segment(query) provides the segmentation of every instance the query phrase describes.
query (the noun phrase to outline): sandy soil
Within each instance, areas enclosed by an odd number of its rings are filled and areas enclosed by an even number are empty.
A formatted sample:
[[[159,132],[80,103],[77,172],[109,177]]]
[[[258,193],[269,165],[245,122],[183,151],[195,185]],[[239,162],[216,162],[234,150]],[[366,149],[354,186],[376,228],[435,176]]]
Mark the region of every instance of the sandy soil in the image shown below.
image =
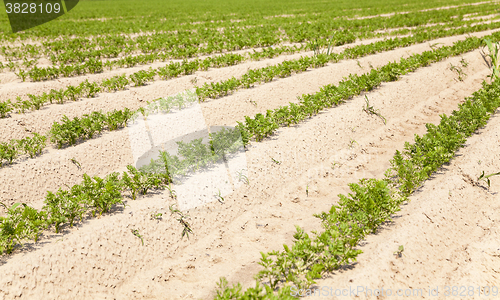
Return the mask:
[[[426,123],[439,121],[439,114],[450,114],[464,98],[481,87],[481,83],[489,73],[478,50],[421,69],[367,94],[370,102],[388,121],[385,126],[380,119],[363,113],[364,96],[357,97],[338,107],[327,110],[297,126],[280,129],[276,135],[260,143],[253,143],[246,152],[249,183],[226,197],[223,204],[215,201],[185,212],[194,233],[189,239],[181,237],[182,226],[167,210],[175,201],[165,192],[159,191],[133,201],[127,198],[127,208],[117,207],[112,214],[94,219],[87,219],[73,228],[65,227],[60,235],[48,231],[38,244],[28,244],[14,255],[0,258],[0,299],[192,299],[212,297],[217,279],[225,275],[230,282],[241,282],[246,286],[253,286],[252,277],[259,269],[259,252],[280,249],[284,243],[290,244],[297,224],[308,231],[320,229],[320,223],[312,214],[329,209],[337,200],[336,194],[347,192],[347,184],[364,177],[382,177],[392,155],[416,134],[424,133]],[[395,218],[394,222],[368,238],[361,248],[365,253],[359,256],[358,263],[318,281],[318,285],[342,288],[352,285],[392,288],[423,287],[441,285],[492,285],[498,282],[499,252],[495,237],[498,232],[500,179],[493,178],[490,190],[472,184],[463,178],[476,178],[482,170],[497,172],[499,164],[498,116],[479,134],[470,139],[458,158],[428,181]],[[80,182],[82,173],[101,176],[123,169],[133,161],[126,128],[62,150],[50,148],[39,158],[20,161],[12,166],[0,169],[0,200],[10,204],[20,201],[41,208],[45,191]],[[337,83],[350,73],[360,74],[399,58],[429,50],[429,42],[358,59],[345,61],[245,90],[200,105],[207,125],[233,125],[245,117],[295,101],[300,94],[316,92],[324,84]],[[234,67],[207,71],[169,81],[157,81],[147,86],[66,104],[49,106],[40,111],[0,120],[0,141],[25,136],[25,129],[43,133],[64,114],[73,117],[95,110],[109,111],[115,108],[144,106],[146,101],[173,94],[192,87],[191,78],[198,78],[198,84],[242,75],[247,69],[278,62],[294,56],[284,56],[271,60],[245,63]],[[41,83],[11,83],[0,90],[1,95],[21,94],[28,89],[37,93],[58,86],[76,83],[84,77]],[[450,70],[450,64],[459,65],[462,58],[469,62],[464,81],[459,81],[456,73]],[[405,246],[404,256],[398,259],[392,254],[400,244]],[[447,44],[466,37],[458,36],[432,41]],[[162,220],[150,220],[152,212],[164,212]],[[144,244],[130,232],[136,228],[144,237]],[[69,161],[74,157],[82,165],[82,171]]]

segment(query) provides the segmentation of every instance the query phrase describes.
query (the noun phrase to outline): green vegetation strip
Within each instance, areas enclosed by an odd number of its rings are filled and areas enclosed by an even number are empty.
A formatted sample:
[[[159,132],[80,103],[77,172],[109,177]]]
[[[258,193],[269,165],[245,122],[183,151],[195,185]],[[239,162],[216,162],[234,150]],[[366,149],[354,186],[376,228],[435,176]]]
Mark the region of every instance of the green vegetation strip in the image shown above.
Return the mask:
[[[256,287],[243,290],[240,283],[230,286],[225,278],[220,279],[215,299],[294,299],[300,296],[305,296],[304,291],[325,273],[330,272],[354,261],[362,251],[356,248],[366,235],[375,232],[380,224],[391,220],[391,215],[400,210],[400,206],[435,171],[454,157],[456,152],[475,131],[484,126],[500,105],[500,80],[496,77],[490,85],[483,81],[483,88],[476,92],[448,116],[442,115],[439,125],[427,124],[427,133],[421,137],[416,134],[414,144],[406,143],[403,151],[397,151],[393,159],[384,179],[362,179],[357,183],[349,184],[351,192],[347,196],[340,194],[338,204],[331,207],[330,211],[314,215],[322,220],[323,232],[313,232],[314,236],[310,237],[304,230],[297,226],[292,246],[283,245],[284,250],[261,253],[261,259],[259,263],[263,268],[256,276]]]

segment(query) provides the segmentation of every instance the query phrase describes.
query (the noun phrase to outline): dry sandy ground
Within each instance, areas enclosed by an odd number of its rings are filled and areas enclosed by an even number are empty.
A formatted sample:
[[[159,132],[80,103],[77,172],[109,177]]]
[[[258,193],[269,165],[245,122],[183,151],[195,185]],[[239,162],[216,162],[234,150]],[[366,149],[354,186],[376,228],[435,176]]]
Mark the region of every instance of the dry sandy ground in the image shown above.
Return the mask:
[[[252,143],[246,153],[249,183],[226,197],[223,204],[216,201],[186,212],[194,234],[181,239],[182,227],[167,208],[176,202],[165,192],[152,193],[135,201],[127,199],[127,208],[117,207],[113,213],[96,219],[87,219],[73,228],[65,228],[61,234],[47,233],[38,244],[27,244],[25,249],[0,260],[0,299],[170,299],[211,298],[219,276],[226,276],[230,282],[241,282],[246,286],[253,286],[252,277],[259,269],[259,252],[274,250],[291,243],[295,224],[309,231],[320,229],[320,223],[312,214],[329,209],[337,200],[336,194],[347,192],[347,184],[364,177],[382,177],[392,155],[416,134],[424,134],[426,122],[438,123],[440,114],[450,114],[463,99],[479,88],[489,72],[477,50],[432,65],[405,76],[397,82],[388,83],[367,94],[371,104],[387,118],[387,126],[378,118],[363,113],[364,96],[356,97],[344,105],[327,110],[297,126],[280,129],[276,135],[260,143]],[[500,180],[493,177],[490,190],[470,184],[462,178],[476,178],[483,169],[489,174],[499,170],[499,141],[497,116],[480,134],[471,138],[456,160],[446,167],[413,196],[391,225],[385,227],[376,235],[369,236],[361,248],[365,253],[359,256],[359,263],[319,281],[318,286],[345,287],[351,285],[365,285],[369,287],[400,288],[472,284],[484,286],[498,283],[499,252],[495,237],[498,233]],[[49,149],[40,157],[19,162],[10,167],[0,169],[0,199],[10,204],[19,201],[41,208],[45,191],[80,182],[82,173],[103,175],[122,170],[132,162],[127,130],[120,130],[63,150]],[[244,117],[286,104],[302,94],[315,92],[324,84],[337,83],[350,73],[363,73],[391,61],[430,49],[427,43],[362,58],[357,61],[344,61],[236,93],[201,105],[206,122],[210,125],[233,125]],[[145,105],[145,101],[176,93],[192,86],[191,79],[197,77],[199,83],[238,76],[250,68],[282,61],[289,56],[205,72],[169,81],[159,81],[147,86],[67,104],[50,106],[40,111],[0,120],[1,140],[24,137],[24,128],[44,133],[53,122],[65,114],[71,117],[95,110],[128,107],[132,109]],[[464,81],[457,81],[458,75],[450,69],[450,64],[459,65],[462,57],[469,63]],[[14,83],[8,93],[20,93],[31,85]],[[400,244],[405,246],[404,256],[398,259],[392,254]],[[150,220],[152,212],[164,212],[162,220]],[[464,36],[432,41],[450,44]],[[136,228],[144,238],[144,244],[130,232]],[[82,171],[69,161],[73,156],[82,164]],[[51,83],[37,84],[37,91],[47,89]]]

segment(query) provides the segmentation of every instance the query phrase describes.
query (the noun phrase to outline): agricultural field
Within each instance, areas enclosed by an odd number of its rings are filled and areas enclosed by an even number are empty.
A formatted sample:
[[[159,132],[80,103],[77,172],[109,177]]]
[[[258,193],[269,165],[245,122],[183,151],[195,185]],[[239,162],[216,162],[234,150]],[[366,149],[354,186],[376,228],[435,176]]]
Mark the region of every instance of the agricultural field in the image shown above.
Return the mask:
[[[496,299],[500,293],[500,117],[500,2],[464,0],[407,1],[399,0],[326,1],[306,0],[247,1],[239,0],[167,0],[83,0],[54,21],[13,33],[6,10],[0,12],[0,269],[0,299],[294,299],[300,297],[328,299],[444,299]]]

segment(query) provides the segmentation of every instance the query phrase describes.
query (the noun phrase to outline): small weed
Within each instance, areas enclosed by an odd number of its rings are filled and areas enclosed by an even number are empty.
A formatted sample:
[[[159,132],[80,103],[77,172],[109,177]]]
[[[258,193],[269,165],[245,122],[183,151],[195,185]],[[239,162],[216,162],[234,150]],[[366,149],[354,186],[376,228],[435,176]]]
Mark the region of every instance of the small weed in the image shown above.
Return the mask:
[[[81,165],[74,157],[70,159],[73,164],[75,164],[78,168],[79,169],[81,170]]]
[[[189,218],[189,216],[188,215],[184,215],[181,211],[175,208],[174,209],[174,205],[171,205],[169,208],[171,212],[171,214],[176,214],[180,217],[177,220],[183,225],[183,229],[181,238],[182,238],[186,235],[188,238],[189,240],[189,235],[190,233],[193,234],[193,232],[188,222],[183,219]]]
[[[136,236],[141,239],[142,244],[144,247],[144,243],[142,235],[140,235],[139,231],[136,229],[132,229],[131,232]]]
[[[306,188],[306,195],[308,198],[309,194],[309,186],[307,183]]]
[[[242,170],[238,172],[238,180],[241,182],[243,182],[248,185],[249,184],[249,180],[247,176],[243,174],[243,170]]]
[[[366,95],[365,94],[365,98],[366,106],[362,109],[368,114],[374,114],[381,118],[383,120],[384,124],[386,124],[386,120],[385,117],[382,116],[378,110],[375,110],[373,106],[370,106],[369,101]]]
[[[335,169],[335,166],[340,166],[340,163],[336,162],[334,162],[331,164],[331,168],[334,169]]]
[[[482,53],[481,54],[488,67],[492,69],[492,74],[487,76],[490,77],[492,81],[497,79],[500,78],[500,59],[498,54],[499,54],[500,49],[498,44],[493,44],[490,40],[486,39],[484,40],[489,50],[489,54],[486,54],[484,50],[480,52]]]
[[[433,44],[429,44],[429,47],[433,50],[434,50],[438,47],[436,46],[443,43],[435,43]]]
[[[195,77],[191,79],[190,82],[194,85],[196,86],[197,82],[197,78]]]
[[[469,64],[469,62],[467,62],[463,57],[460,61],[460,62],[462,66],[462,67],[466,68]]]
[[[490,181],[489,177],[500,175],[500,172],[494,173],[487,175],[486,176],[484,171],[482,171],[482,174],[478,177],[477,181],[479,182],[481,180],[485,180],[487,183],[489,189],[490,186]]]
[[[349,143],[349,148],[351,148],[351,150],[354,146],[354,144],[359,144],[353,139],[351,139]]]
[[[357,60],[357,64],[359,68],[363,69],[363,67],[361,65],[359,60]]]
[[[281,164],[281,162],[273,158],[271,158],[273,162],[279,165]]]
[[[162,213],[153,212],[152,214],[151,212],[151,220],[161,220],[162,218]]]
[[[219,188],[218,190],[218,194],[215,195],[215,196],[220,203],[224,203],[225,200],[224,199],[221,194],[221,192]]]
[[[401,258],[403,254],[404,250],[404,246],[402,245],[401,244],[398,248],[398,250],[394,252],[394,256],[395,255],[399,258]]]
[[[170,185],[166,186],[166,187],[169,192],[170,197],[173,199],[177,199],[177,196],[175,190],[174,191],[171,185]]]

